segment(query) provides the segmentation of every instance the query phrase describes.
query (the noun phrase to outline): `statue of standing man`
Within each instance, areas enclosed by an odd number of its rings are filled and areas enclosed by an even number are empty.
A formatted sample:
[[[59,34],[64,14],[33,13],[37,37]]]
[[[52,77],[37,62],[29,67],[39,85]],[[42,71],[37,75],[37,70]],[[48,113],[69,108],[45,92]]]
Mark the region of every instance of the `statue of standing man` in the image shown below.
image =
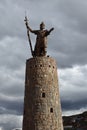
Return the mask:
[[[35,47],[33,52],[33,56],[46,56],[47,40],[47,36],[51,33],[52,30],[53,32],[54,28],[52,28],[49,30],[45,30],[45,25],[43,21],[40,25],[40,29],[38,30],[32,30],[30,26],[29,27],[28,22],[25,23],[28,31],[30,31],[30,32],[35,34],[36,36],[37,34]]]

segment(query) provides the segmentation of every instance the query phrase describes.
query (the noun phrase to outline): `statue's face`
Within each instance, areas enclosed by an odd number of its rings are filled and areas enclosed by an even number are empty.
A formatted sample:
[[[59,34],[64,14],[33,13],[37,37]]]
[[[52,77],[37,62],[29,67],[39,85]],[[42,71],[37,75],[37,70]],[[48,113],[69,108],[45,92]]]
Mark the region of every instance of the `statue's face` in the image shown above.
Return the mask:
[[[41,26],[41,29],[45,29],[45,26]]]
[[[43,29],[45,29],[45,25],[43,24],[41,24],[40,27],[41,31]]]

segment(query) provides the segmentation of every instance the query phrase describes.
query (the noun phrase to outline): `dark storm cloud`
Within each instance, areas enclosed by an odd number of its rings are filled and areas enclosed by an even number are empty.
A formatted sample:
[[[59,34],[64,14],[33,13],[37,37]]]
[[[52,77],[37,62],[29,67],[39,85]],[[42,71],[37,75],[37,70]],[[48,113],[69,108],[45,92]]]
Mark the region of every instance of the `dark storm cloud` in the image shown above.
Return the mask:
[[[13,101],[12,99],[12,101],[4,99],[0,99],[0,107],[1,105],[0,110],[0,114],[9,114],[18,115],[22,115],[23,113],[23,100],[17,99],[19,100],[15,100]]]
[[[55,19],[55,24],[57,28],[55,28],[54,34],[55,34],[52,40],[51,41],[55,44],[51,44],[51,52],[53,52],[54,58],[55,56],[58,61],[58,66],[64,68],[68,67],[72,67],[74,65],[83,65],[87,63],[86,56],[87,58],[87,32],[87,18],[85,17],[86,15],[87,9],[86,7],[87,3],[86,1],[82,3],[80,0],[78,3],[78,0],[77,1],[73,1],[65,0],[67,1],[61,0],[63,1],[59,1],[57,5],[56,5],[58,13],[56,18]],[[58,14],[61,14],[61,17],[59,17],[59,15]],[[58,18],[58,21],[57,20]],[[52,49],[53,48],[55,49]]]
[[[87,110],[87,79],[86,81],[87,73],[87,65],[85,66],[76,66],[73,68],[64,69],[64,70],[62,69],[58,71],[59,75],[59,79],[60,93],[62,105],[63,115],[65,112],[65,116],[67,114],[71,115],[76,113],[74,112],[78,113]]]
[[[65,1],[63,0],[63,2],[60,1],[59,3],[60,7],[59,5],[59,9],[67,18],[67,22],[65,22],[66,27],[72,28],[73,31],[73,28],[75,32],[76,31],[79,33],[87,33],[87,25],[86,27],[87,23],[87,17],[84,16],[86,16],[87,8],[87,1],[81,2],[83,1],[79,0],[74,1],[76,0],[71,1],[67,0]]]
[[[24,41],[26,40],[22,40],[15,37],[13,38],[7,37],[3,39],[0,41],[0,58],[1,56],[0,62],[0,66],[3,70],[4,72],[5,70],[6,69],[12,72],[13,71],[21,69],[19,68],[24,68],[24,65],[26,61],[26,55],[27,55],[29,51],[28,52],[28,48],[29,50],[27,42]]]
[[[87,62],[86,58],[87,56],[87,35],[81,34],[79,34],[75,32],[72,32],[68,31],[68,33],[66,28],[66,31],[64,35],[62,33],[60,37],[60,33],[59,36],[55,36],[57,37],[56,42],[57,43],[54,43],[55,39],[54,38],[51,40],[53,44],[52,45],[50,41],[50,44],[51,48],[50,53],[51,51],[53,56],[54,54],[54,58],[55,56],[58,62],[59,67],[65,68],[68,67],[72,67],[74,65],[85,65]],[[58,30],[54,30],[57,32],[58,32]],[[55,49],[52,49],[53,48]]]
[[[24,23],[24,10],[22,10],[22,8],[18,6],[19,5],[13,3],[13,2],[9,0],[8,2],[7,0],[5,1],[0,3],[0,11],[1,9],[0,16],[1,19],[0,24],[0,38],[3,38],[7,36],[14,37],[20,37],[22,40],[24,37],[24,33],[21,33],[25,30],[21,27],[25,26]]]
[[[73,110],[78,110],[83,108],[84,105],[84,108],[87,108],[87,99],[86,101],[87,97],[85,100],[77,101],[63,101],[65,100],[61,101],[62,109],[62,110],[66,111],[64,110],[68,111],[69,110],[70,111],[71,110],[75,111]]]
[[[36,2],[36,1],[26,1],[21,0],[23,1],[16,1],[12,2],[12,1],[4,3],[1,4],[2,12],[4,12],[4,16],[3,18],[3,13],[1,13],[1,35],[0,35],[2,38],[6,36],[14,37],[18,37],[21,39],[25,39],[26,28],[25,27],[23,19],[24,19],[24,13],[26,9],[27,11],[27,13],[30,18],[29,17],[29,22],[32,28],[35,29],[35,28],[38,29],[40,21],[44,19],[49,29],[53,25],[55,29],[53,33],[55,33],[50,35],[49,37],[49,45],[48,52],[50,52],[57,60],[58,58],[58,66],[63,68],[70,67],[71,67],[76,64],[81,65],[83,65],[87,63],[86,57],[87,57],[87,33],[86,25],[87,27],[87,20],[85,16],[87,11],[86,6],[87,2],[83,2],[83,4],[80,0],[79,2],[74,0],[70,2],[69,0],[63,1],[65,0],[59,1],[55,1],[54,3],[50,3],[49,5],[49,0],[45,2],[41,1]],[[40,9],[37,10],[37,6],[43,7],[42,8],[42,10],[40,14]],[[5,6],[6,4],[6,10],[5,8],[4,4]],[[38,12],[35,14],[36,10]],[[6,23],[4,22],[2,21],[6,21]],[[56,9],[56,13],[55,11]],[[49,16],[49,20],[48,18]],[[10,27],[10,31],[9,29]]]

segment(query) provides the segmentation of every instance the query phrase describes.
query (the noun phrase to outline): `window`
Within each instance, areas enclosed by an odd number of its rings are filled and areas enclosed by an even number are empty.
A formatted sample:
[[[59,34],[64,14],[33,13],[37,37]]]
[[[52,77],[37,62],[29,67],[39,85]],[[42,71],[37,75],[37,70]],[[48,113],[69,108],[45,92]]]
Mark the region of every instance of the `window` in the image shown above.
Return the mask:
[[[53,108],[50,108],[50,112],[53,113]]]
[[[40,67],[42,67],[42,64],[40,64]]]
[[[45,97],[45,93],[43,91],[42,96],[44,99]]]

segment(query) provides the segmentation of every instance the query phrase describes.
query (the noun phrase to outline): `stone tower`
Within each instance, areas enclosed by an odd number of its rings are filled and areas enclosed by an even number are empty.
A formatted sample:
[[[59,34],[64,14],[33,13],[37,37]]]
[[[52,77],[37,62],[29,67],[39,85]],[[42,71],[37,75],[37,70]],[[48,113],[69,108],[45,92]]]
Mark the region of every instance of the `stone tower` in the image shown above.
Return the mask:
[[[26,63],[26,69],[25,88],[24,107],[23,123],[23,127],[22,130],[63,130],[62,118],[61,111],[60,101],[58,84],[57,69],[56,63],[54,59],[51,57],[46,56],[47,40],[47,36],[55,29],[53,28],[49,29],[51,30],[44,29],[45,27],[45,25],[43,21],[40,25],[40,30],[32,30],[30,26],[28,24],[27,17],[25,17],[25,22],[27,29],[28,40],[29,40],[31,51],[33,58],[27,60]],[[35,47],[33,51],[29,33],[29,31],[34,34],[37,35]]]
[[[59,93],[58,83],[57,68],[55,60],[51,57],[41,56],[43,57],[34,57],[26,61],[26,71],[25,88],[24,106],[23,124],[23,129],[21,130],[63,130],[62,117],[61,113],[61,109]]]

